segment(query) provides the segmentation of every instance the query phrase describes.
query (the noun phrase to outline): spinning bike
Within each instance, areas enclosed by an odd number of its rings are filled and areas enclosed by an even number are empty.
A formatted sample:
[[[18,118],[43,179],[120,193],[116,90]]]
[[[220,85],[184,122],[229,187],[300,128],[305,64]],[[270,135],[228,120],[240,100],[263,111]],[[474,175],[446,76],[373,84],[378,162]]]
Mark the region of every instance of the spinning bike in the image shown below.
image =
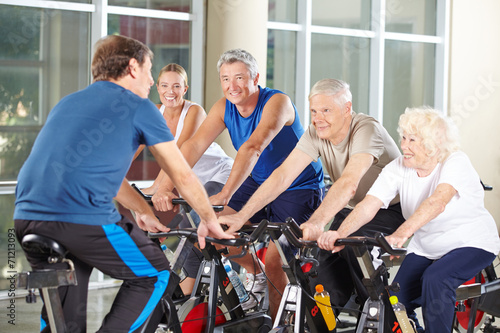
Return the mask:
[[[21,246],[25,252],[35,255],[42,255],[47,257],[47,261],[53,268],[18,273],[17,287],[28,289],[29,294],[25,297],[28,303],[36,303],[36,298],[35,289],[40,289],[42,295],[49,321],[52,333],[66,333],[67,329],[58,290],[58,286],[77,286],[76,275],[73,262],[66,258],[68,251],[61,245],[55,241],[47,237],[34,234],[26,234],[21,241]],[[62,263],[65,268],[60,268]]]
[[[493,262],[484,269],[473,278],[465,283],[457,289],[457,300],[456,309],[453,327],[455,331],[463,333],[471,333],[476,332],[481,328],[482,332],[489,333],[500,332],[500,328],[494,327],[495,317],[500,319],[500,280],[497,276]],[[485,191],[491,191],[493,187],[480,181]]]
[[[457,289],[457,302],[454,323],[454,327],[455,331],[465,333],[463,332],[472,333],[480,330],[486,333],[493,333],[500,332],[500,328],[493,326],[495,318],[500,318],[500,280],[497,276],[493,262],[472,279],[465,283]]]
[[[378,246],[390,254],[396,256],[404,255],[407,250],[399,248],[392,248],[381,234],[377,234],[374,238],[366,237],[350,237],[338,239],[336,245],[343,245],[352,247],[357,259],[363,273],[363,283],[369,293],[369,297],[363,307],[357,326],[356,333],[370,333],[401,332],[400,327],[389,300],[390,296],[388,290],[397,291],[398,285],[392,285],[388,286],[384,278],[386,275],[385,267],[382,265],[375,269],[373,265],[368,246]],[[304,256],[305,250],[317,247],[316,241],[305,241],[300,239],[301,235],[301,230],[293,220],[289,219],[283,228],[283,233],[291,244],[299,249],[299,255]],[[304,292],[310,288],[308,284],[300,284],[301,294],[305,296],[300,301],[307,299],[314,302],[311,293]],[[287,309],[287,300],[283,299],[280,308],[280,321],[281,323],[283,311]],[[293,332],[301,332],[302,318],[296,318],[295,321],[299,327],[294,329]],[[290,330],[279,329],[274,332],[289,332]],[[326,332],[329,330],[321,330],[321,332]],[[303,306],[299,304],[296,308]]]
[[[265,220],[249,235],[241,233],[239,238],[226,240],[213,239],[208,237],[206,239],[207,244],[201,251],[204,257],[199,270],[193,290],[188,300],[178,307],[174,314],[173,309],[169,308],[170,304],[165,303],[166,312],[171,315],[159,327],[162,331],[185,332],[225,332],[229,333],[236,332],[269,332],[272,324],[271,318],[263,312],[258,311],[250,312],[243,311],[238,296],[229,279],[223,265],[221,253],[213,244],[220,244],[226,246],[242,247],[242,254],[245,254],[248,248],[260,235],[267,225]],[[174,260],[171,264],[173,273],[178,273],[187,257],[186,253],[197,241],[196,229],[191,228],[187,229],[178,229],[163,233],[149,233],[151,238],[176,236],[181,239],[174,256]],[[180,331],[173,326],[182,327]],[[202,312],[202,318],[197,317]],[[201,307],[202,311],[195,311]],[[192,315],[193,309],[196,314]]]

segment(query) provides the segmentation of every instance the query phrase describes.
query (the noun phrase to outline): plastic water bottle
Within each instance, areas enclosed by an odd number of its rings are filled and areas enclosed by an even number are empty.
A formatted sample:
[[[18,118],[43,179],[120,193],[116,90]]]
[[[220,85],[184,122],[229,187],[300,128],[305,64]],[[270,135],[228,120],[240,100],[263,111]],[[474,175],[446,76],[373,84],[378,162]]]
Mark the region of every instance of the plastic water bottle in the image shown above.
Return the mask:
[[[163,245],[165,244],[161,245],[161,248],[168,260],[170,264],[170,266],[172,266],[174,257],[175,257],[174,253],[165,245]]]
[[[232,268],[230,265],[225,265],[224,267],[232,285],[236,292],[239,298],[240,302],[241,303],[242,303],[246,302],[249,298],[249,296],[242,282],[237,274]]]
[[[390,303],[391,303],[397,319],[399,323],[402,333],[413,333],[415,332],[413,328],[413,327],[409,321],[405,307],[402,303],[399,302],[397,296],[391,296],[390,299]]]
[[[330,296],[328,292],[324,289],[323,285],[319,284],[315,288],[316,291],[314,295],[314,299],[316,300],[316,303],[320,310],[329,330],[331,331],[335,329],[336,325],[336,321],[335,316],[333,310],[331,306]]]
[[[175,255],[166,245],[162,244],[161,247],[161,248],[168,260],[171,268],[173,267],[173,262]],[[185,272],[184,269],[182,269],[179,277],[182,282],[186,277],[187,277]]]

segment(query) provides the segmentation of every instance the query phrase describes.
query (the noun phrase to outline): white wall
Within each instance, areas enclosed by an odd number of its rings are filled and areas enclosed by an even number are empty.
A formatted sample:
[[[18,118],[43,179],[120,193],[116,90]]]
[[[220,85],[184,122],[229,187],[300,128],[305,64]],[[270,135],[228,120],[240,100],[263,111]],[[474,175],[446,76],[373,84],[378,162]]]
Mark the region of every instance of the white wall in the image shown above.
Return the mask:
[[[485,193],[485,200],[486,206],[495,219],[500,230],[500,54],[500,0],[478,0],[474,1],[458,0],[452,0],[451,24],[450,71],[449,113],[459,126],[463,149],[468,155],[483,181],[493,186],[493,191]]]

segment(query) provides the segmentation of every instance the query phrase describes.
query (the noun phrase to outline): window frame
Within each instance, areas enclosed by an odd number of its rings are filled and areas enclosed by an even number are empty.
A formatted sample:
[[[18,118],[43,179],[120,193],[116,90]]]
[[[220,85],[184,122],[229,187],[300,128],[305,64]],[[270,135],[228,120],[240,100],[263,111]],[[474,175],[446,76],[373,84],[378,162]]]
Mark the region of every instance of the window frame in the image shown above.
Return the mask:
[[[437,0],[436,27],[436,36],[414,34],[394,33],[385,31],[386,0],[371,0],[371,30],[351,29],[312,25],[312,0],[297,0],[297,23],[286,23],[269,21],[267,25],[268,30],[292,31],[297,33],[296,68],[296,90],[295,102],[302,124],[306,128],[310,125],[309,108],[307,96],[311,86],[310,78],[311,68],[311,37],[313,33],[341,36],[367,38],[371,39],[369,81],[369,91],[368,114],[383,123],[384,65],[384,48],[386,40],[404,41],[415,43],[428,43],[436,45],[436,58],[434,78],[434,107],[446,113],[448,105],[449,30],[450,18],[450,0]]]

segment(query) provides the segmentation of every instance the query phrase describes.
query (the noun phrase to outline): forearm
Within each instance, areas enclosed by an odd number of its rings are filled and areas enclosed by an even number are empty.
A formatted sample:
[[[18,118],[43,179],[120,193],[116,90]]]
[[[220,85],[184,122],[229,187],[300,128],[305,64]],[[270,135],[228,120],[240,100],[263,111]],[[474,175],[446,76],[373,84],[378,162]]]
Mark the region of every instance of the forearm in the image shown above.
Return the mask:
[[[440,201],[430,197],[425,200],[422,203],[412,215],[397,229],[395,233],[403,237],[409,238],[419,229],[435,218],[439,215],[444,211],[446,204]]]
[[[180,194],[198,214],[202,220],[207,221],[216,219],[216,217],[212,207],[209,203],[208,197],[204,188],[197,177],[192,170],[185,174],[173,177],[174,184]]]
[[[114,199],[120,203],[123,206],[128,209],[142,214],[146,214],[150,213],[153,214],[150,206],[141,196],[138,192],[131,187],[126,179],[124,179],[118,192]]]
[[[221,195],[228,200],[229,200],[236,191],[251,173],[254,167],[257,162],[260,155],[259,151],[252,149],[247,149],[242,146],[238,151],[235,159],[228,179],[226,183],[221,191]]]
[[[328,191],[322,203],[310,218],[308,222],[313,224],[320,228],[324,228],[329,221],[342,209],[347,206],[349,202],[356,192],[356,185],[348,182],[340,178],[334,183]]]
[[[251,197],[241,210],[237,214],[245,220],[249,220],[252,216],[269,203],[274,200],[289,187],[295,178],[294,175],[281,171],[278,167],[271,175],[257,190]]]
[[[363,201],[358,204],[342,223],[337,231],[341,237],[347,237],[349,236],[358,230],[363,226],[371,221],[382,206],[382,202],[378,198],[371,196],[367,196]]]
[[[196,145],[191,144],[189,140],[183,144],[180,150],[184,158],[191,168],[196,164],[203,154],[205,152],[196,148]],[[172,180],[172,178],[163,171],[162,169],[158,176],[159,178],[161,174],[161,179],[158,183],[158,191],[163,193],[168,192],[172,192],[176,186]]]

